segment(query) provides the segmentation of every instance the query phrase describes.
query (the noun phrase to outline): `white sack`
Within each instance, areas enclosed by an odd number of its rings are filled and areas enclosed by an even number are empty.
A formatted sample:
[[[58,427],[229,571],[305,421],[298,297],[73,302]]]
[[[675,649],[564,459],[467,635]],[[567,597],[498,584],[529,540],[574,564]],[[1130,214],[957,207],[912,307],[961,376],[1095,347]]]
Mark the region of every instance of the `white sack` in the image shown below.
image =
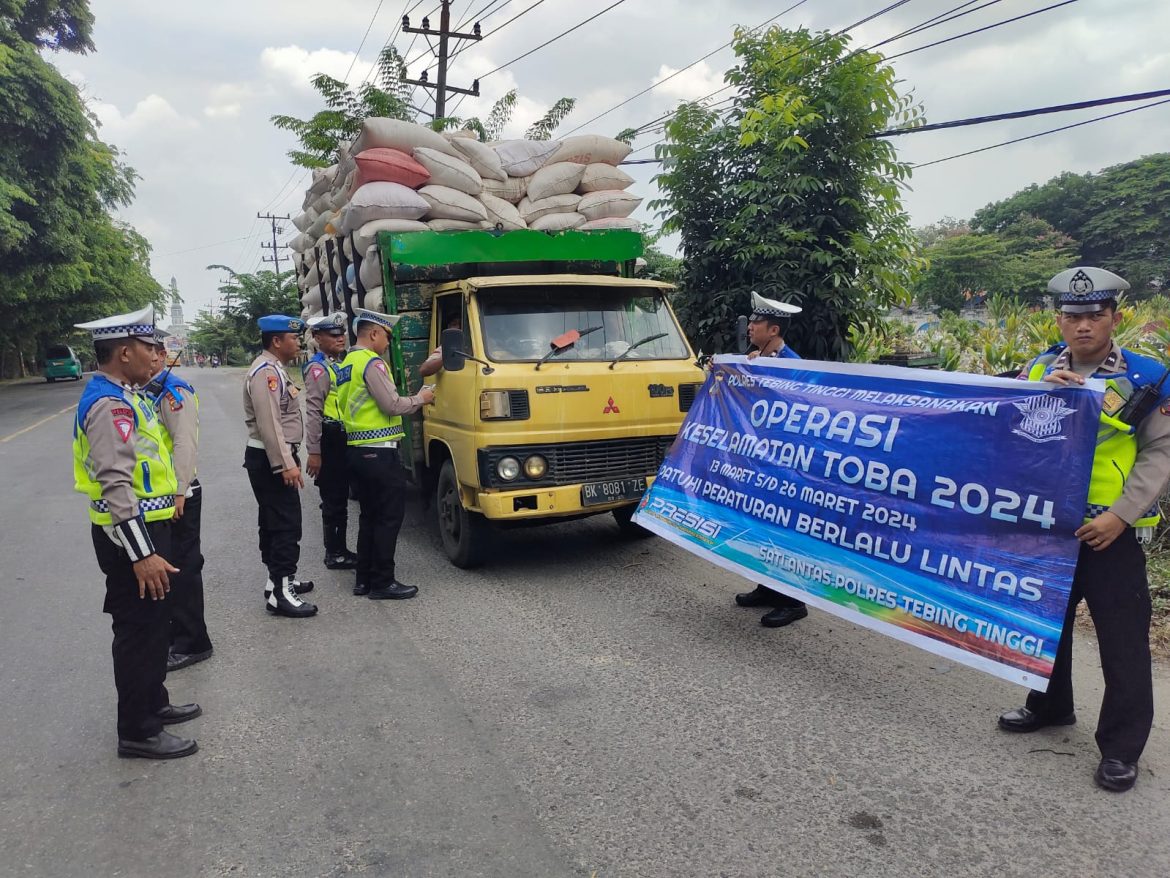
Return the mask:
[[[494,227],[498,224],[505,230],[523,229],[528,226],[514,204],[485,192],[479,197],[486,209],[488,222]]]
[[[586,222],[578,228],[583,231],[620,229],[621,230],[640,231],[642,226],[640,221],[630,218],[611,217]]]
[[[517,177],[529,176],[545,165],[549,159],[560,147],[560,141],[506,140],[491,145],[500,159],[503,170],[510,176]]]
[[[532,175],[527,188],[527,196],[531,202],[556,195],[573,193],[580,183],[587,166],[571,162],[548,163]]]
[[[476,139],[460,136],[450,138],[451,143],[463,157],[485,180],[490,179],[505,183],[507,177],[498,154],[490,147]]]
[[[487,221],[470,221],[446,219],[434,219],[426,223],[431,231],[481,230],[488,227]]]
[[[570,136],[563,139],[558,150],[548,158],[548,163],[567,161],[583,164],[601,163],[616,165],[625,159],[632,150],[632,146],[613,138],[592,134]]]
[[[426,223],[418,220],[380,219],[365,223],[353,236],[353,240],[357,247],[358,251],[364,253],[376,240],[377,233],[381,231],[394,232],[426,231],[428,227]],[[346,238],[344,245],[347,257],[352,260],[353,246],[350,238]]]
[[[541,216],[530,223],[529,228],[539,231],[555,231],[579,228],[585,221],[585,217],[578,212],[568,212],[566,213],[550,213]]]
[[[508,177],[502,182],[485,177],[483,181],[483,192],[504,200],[514,205],[519,203],[525,197],[530,177]]]
[[[535,201],[525,198],[519,203],[518,210],[523,219],[531,226],[534,220],[548,214],[574,212],[583,198],[574,194],[562,194]]]
[[[360,307],[380,313],[385,313],[385,305],[384,300],[383,289],[380,285],[376,287],[368,289],[362,300]]]
[[[366,249],[359,273],[360,280],[365,289],[371,290],[382,286],[382,272],[378,248],[375,243]]]
[[[371,117],[363,120],[361,132],[350,148],[350,154],[356,155],[368,149],[382,147],[397,149],[409,155],[415,148],[424,147],[436,150],[456,158],[461,158],[460,153],[456,151],[442,135],[427,127],[410,122],[380,117]]]
[[[621,218],[628,217],[641,202],[641,198],[621,190],[605,190],[586,194],[582,197],[577,209],[581,213],[589,220],[596,220],[617,217]]]
[[[445,186],[474,196],[482,192],[483,184],[481,176],[472,166],[461,158],[455,158],[432,149],[423,147],[414,149],[413,155],[416,161],[423,165],[431,175],[429,185]]]
[[[359,229],[369,221],[381,219],[400,219],[417,220],[429,210],[429,203],[413,190],[400,184],[384,182],[372,182],[364,185],[357,190],[344,210],[341,220],[341,230],[344,235]]]
[[[586,167],[577,191],[583,194],[603,190],[625,190],[635,181],[631,176],[619,168],[603,163],[593,163]]]
[[[449,187],[438,185],[426,185],[417,192],[429,205],[426,219],[449,219],[469,221],[483,221],[487,219],[486,207],[480,201],[468,194]]]

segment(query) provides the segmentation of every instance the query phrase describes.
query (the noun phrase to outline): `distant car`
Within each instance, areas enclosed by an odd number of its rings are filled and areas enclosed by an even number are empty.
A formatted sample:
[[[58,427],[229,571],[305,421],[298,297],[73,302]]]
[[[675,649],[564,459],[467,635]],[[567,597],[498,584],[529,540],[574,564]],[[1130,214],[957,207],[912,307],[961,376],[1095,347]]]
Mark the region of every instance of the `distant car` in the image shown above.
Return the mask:
[[[66,379],[81,380],[83,373],[82,364],[75,352],[69,347],[65,345],[52,345],[47,348],[44,372],[47,382],[51,383],[59,379]]]

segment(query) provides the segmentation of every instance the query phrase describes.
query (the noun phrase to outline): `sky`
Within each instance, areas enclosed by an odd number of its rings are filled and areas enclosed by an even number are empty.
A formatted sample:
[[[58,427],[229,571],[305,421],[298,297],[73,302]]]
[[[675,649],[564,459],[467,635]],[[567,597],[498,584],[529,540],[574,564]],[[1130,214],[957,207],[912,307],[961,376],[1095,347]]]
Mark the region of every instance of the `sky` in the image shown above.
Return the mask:
[[[159,3],[155,0],[91,0],[97,51],[83,57],[61,53],[51,59],[80,88],[101,123],[100,137],[117,146],[140,175],[135,203],[120,214],[152,243],[152,273],[165,286],[175,276],[188,318],[215,302],[223,271],[206,267],[217,263],[242,273],[261,269],[272,229],[256,213],[298,214],[308,180],[286,157],[295,140],[268,121],[276,113],[306,118],[323,107],[308,80],[319,71],[355,84],[366,78],[381,47],[392,37],[416,76],[433,61],[423,40],[397,32],[404,9],[416,27],[439,0],[204,0],[200,3]],[[482,75],[480,99],[468,98],[453,111],[460,116],[482,115],[511,87],[521,95],[506,136],[518,137],[562,95],[577,98],[576,109],[558,130],[565,133],[657,82],[663,83],[590,124],[582,132],[608,134],[645,124],[680,103],[718,90],[734,57],[728,47],[672,78],[666,78],[729,41],[735,26],[757,26],[797,0],[627,0],[549,46],[510,63],[541,43],[610,6],[615,0],[453,0],[453,22],[487,7],[481,25],[484,40],[467,46],[450,67],[449,83],[466,86]],[[1073,0],[1062,7],[893,61],[901,90],[912,92],[934,122],[1170,88],[1170,53],[1165,51],[1170,5],[1162,0]],[[980,207],[1063,172],[1091,172],[1170,148],[1170,104],[916,170],[903,199],[915,225],[970,216]],[[1138,105],[1128,104],[897,138],[899,156],[916,165]],[[1048,6],[1060,0],[1001,0],[979,11],[980,0],[970,15],[882,47],[888,56]],[[889,0],[808,0],[776,22],[782,26],[837,31],[889,5]],[[912,0],[850,31],[856,47],[870,46],[960,5],[962,0]],[[635,215],[654,228],[655,164],[626,167],[637,181],[630,189],[646,199]],[[634,158],[653,158],[654,134],[636,139]],[[297,233],[287,221],[277,239],[281,245]]]

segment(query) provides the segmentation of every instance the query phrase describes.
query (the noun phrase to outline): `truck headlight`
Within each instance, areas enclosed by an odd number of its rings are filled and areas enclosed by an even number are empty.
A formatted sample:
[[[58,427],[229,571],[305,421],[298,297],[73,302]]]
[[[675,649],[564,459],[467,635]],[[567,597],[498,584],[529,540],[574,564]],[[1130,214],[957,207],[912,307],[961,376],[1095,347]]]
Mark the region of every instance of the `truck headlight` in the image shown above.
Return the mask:
[[[480,393],[480,411],[481,419],[508,419],[512,417],[510,398],[508,391],[496,390],[487,390]]]
[[[513,481],[519,476],[520,470],[520,462],[514,457],[509,456],[500,459],[497,464],[496,468],[498,476],[505,481]]]
[[[548,470],[547,460],[540,455],[531,455],[524,462],[524,470],[526,475],[529,479],[536,480],[543,478],[546,474]]]

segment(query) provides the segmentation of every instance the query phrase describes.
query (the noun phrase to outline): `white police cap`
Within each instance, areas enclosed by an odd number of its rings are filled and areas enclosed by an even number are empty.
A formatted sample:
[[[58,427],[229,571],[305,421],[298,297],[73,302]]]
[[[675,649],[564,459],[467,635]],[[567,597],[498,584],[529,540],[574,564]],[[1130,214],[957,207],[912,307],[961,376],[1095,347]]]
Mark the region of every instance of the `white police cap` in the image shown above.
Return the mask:
[[[360,322],[369,322],[381,326],[389,331],[400,319],[402,315],[389,315],[365,309],[357,308],[354,312],[354,325],[355,331]]]
[[[155,317],[153,305],[149,305],[137,311],[108,317],[83,323],[75,324],[76,328],[89,331],[94,341],[133,337],[142,338],[153,342],[155,338]]]
[[[339,311],[335,311],[327,315],[321,315],[308,321],[308,327],[313,333],[322,332],[333,335],[341,335],[345,333],[346,327],[345,314]]]
[[[751,316],[753,320],[762,318],[775,319],[782,319],[787,318],[802,311],[801,307],[763,297],[759,293],[752,291],[751,296],[752,312]]]
[[[1056,303],[1058,310],[1068,313],[1091,313],[1103,310],[1111,304],[1115,304],[1119,295],[1130,288],[1130,284],[1115,273],[1097,267],[1074,267],[1058,273],[1049,282],[1047,291],[1056,294]]]

